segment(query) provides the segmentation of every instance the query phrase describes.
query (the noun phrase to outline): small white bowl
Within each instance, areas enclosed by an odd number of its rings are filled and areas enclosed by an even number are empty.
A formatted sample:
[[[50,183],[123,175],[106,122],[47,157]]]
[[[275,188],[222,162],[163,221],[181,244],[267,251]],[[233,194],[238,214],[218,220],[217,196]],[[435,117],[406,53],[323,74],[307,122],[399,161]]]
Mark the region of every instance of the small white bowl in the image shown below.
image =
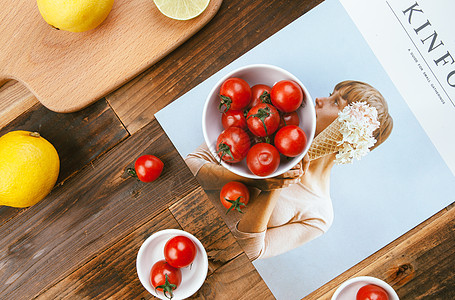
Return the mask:
[[[152,266],[158,261],[164,259],[164,247],[166,242],[171,238],[175,236],[182,235],[188,237],[195,243],[197,250],[196,256],[191,266],[183,268],[181,268],[182,274],[182,281],[179,287],[173,293],[173,300],[184,299],[189,297],[198,291],[204,282],[206,278],[208,270],[208,260],[206,251],[200,241],[190,233],[181,230],[173,229],[166,229],[161,231],[156,232],[146,239],[139,249],[136,262],[137,274],[144,288],[154,296],[163,299],[167,299],[162,292],[155,292],[154,288],[151,284],[150,273]]]
[[[387,291],[388,295],[390,300],[399,300],[398,296],[394,289],[387,283],[377,278],[368,276],[362,276],[358,277],[352,278],[346,281],[338,287],[331,299],[332,300],[356,300],[356,295],[359,289],[364,286],[368,284],[373,284],[381,287]]]
[[[238,77],[244,79],[251,87],[257,84],[264,84],[271,87],[277,82],[283,80],[292,80],[298,83],[301,87],[304,93],[304,102],[301,107],[297,110],[300,118],[300,126],[304,131],[307,137],[307,144],[302,154],[292,159],[282,159],[279,168],[273,173],[264,177],[255,175],[248,169],[245,158],[241,163],[231,164],[222,161],[221,163],[225,168],[236,174],[244,177],[257,179],[274,177],[280,175],[294,167],[306,154],[313,140],[316,124],[316,117],[312,98],[302,82],[295,76],[289,72],[276,66],[263,64],[256,64],[242,67],[231,72],[226,75],[217,82],[210,92],[206,100],[203,112],[202,122],[202,126],[204,138],[207,145],[212,154],[217,158],[216,149],[216,142],[219,135],[223,130],[221,119],[221,114],[218,108],[220,101],[219,93],[220,87],[225,80],[232,77]]]

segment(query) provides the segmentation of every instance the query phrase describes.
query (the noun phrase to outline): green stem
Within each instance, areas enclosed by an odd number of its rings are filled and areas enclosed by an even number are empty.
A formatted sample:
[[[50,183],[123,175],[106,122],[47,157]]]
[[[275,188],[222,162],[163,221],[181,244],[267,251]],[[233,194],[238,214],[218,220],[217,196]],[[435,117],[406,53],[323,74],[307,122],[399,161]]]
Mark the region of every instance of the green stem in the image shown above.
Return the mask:
[[[221,165],[222,158],[226,155],[230,156],[232,158],[229,160],[233,161],[234,159],[234,158],[231,152],[230,147],[226,144],[222,142],[218,145],[218,149],[219,149],[217,152],[218,156],[221,152],[220,161],[219,165],[220,163]]]
[[[130,176],[135,178],[138,179],[137,173],[136,172],[134,168],[129,168],[126,170],[127,172]]]
[[[259,96],[261,97],[259,97],[262,103],[271,104],[272,104],[271,100],[270,93],[269,93],[266,91],[265,91]]]
[[[163,290],[164,295],[169,299],[172,299],[173,297],[173,290],[177,288],[178,287],[174,284],[169,283],[168,279],[168,275],[166,273],[165,276],[165,284],[157,286],[155,289],[155,293],[156,292],[158,288],[162,288]],[[169,293],[170,295],[170,297],[166,294]]]
[[[221,100],[220,103],[219,108],[220,112],[224,113],[228,111],[230,108],[232,101],[230,97],[222,95],[220,95]],[[222,109],[223,105],[227,106],[226,107],[223,111]]]
[[[256,114],[253,114],[248,117],[248,119],[252,117],[256,117],[257,118],[262,122],[265,132],[266,136],[268,136],[266,124],[265,126],[265,119],[271,115],[271,111],[269,107],[267,106],[264,108],[260,108]]]
[[[245,213],[241,210],[241,206],[245,206],[247,205],[242,202],[240,202],[241,198],[244,198],[242,195],[235,200],[230,200],[226,198],[224,198],[227,202],[231,203],[231,205],[230,207],[226,212],[227,215],[232,209],[236,209],[238,212],[243,213]]]

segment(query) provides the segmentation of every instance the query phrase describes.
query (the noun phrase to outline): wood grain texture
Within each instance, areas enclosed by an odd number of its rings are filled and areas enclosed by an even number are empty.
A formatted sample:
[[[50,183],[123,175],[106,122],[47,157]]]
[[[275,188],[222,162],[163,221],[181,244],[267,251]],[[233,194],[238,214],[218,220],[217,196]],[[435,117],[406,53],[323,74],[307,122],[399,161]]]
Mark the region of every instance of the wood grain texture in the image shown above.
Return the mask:
[[[190,298],[193,299],[275,299],[257,272],[252,264],[245,255],[214,206],[201,187],[197,187],[193,192],[170,207],[169,209],[182,228],[196,236],[204,246],[207,252],[209,260],[209,269],[208,276],[205,283],[199,291]]]
[[[0,37],[0,79],[9,78],[20,81],[49,109],[59,112],[73,112],[87,106],[126,82],[166,55],[205,25],[216,14],[222,0],[211,0],[209,6],[200,16],[188,21],[173,20],[161,14],[151,0],[116,0],[107,19],[98,27],[84,33],[74,33],[54,29],[46,23],[40,14],[35,1],[21,1],[7,0],[2,4],[10,9],[0,10],[0,26],[2,30]]]
[[[238,300],[259,299],[275,299],[273,295],[248,259],[246,254],[242,254],[233,260],[219,268],[209,277],[199,291],[189,299],[205,299],[210,300],[214,299],[219,300],[230,300],[234,299]]]
[[[387,282],[394,288],[401,300],[434,299],[446,300],[455,298],[455,269],[453,264],[455,257],[455,211],[453,204],[424,222],[420,224],[394,241],[309,295],[306,299],[330,299],[338,286],[348,279],[359,276],[371,276],[379,278]]]
[[[153,218],[122,239],[116,241],[111,245],[107,245],[106,249],[101,249],[95,257],[87,263],[83,265],[68,276],[49,289],[40,294],[36,299],[105,299],[109,298],[116,299],[156,299],[149,293],[145,289],[141,284],[137,275],[136,268],[136,258],[140,247],[146,238],[155,232],[164,229],[182,229],[168,210],[165,210]]]
[[[55,147],[60,157],[61,167],[58,182],[61,182],[90,162],[113,147],[129,135],[122,124],[109,106],[105,101],[99,101],[91,107],[79,112],[68,114],[62,114],[53,112],[38,103],[4,127],[0,129],[0,136],[10,131],[17,130],[37,131]]]
[[[196,188],[197,182],[158,124],[154,122],[119,145],[113,150],[93,162],[53,191],[48,197],[0,226],[0,281],[4,283],[0,288],[0,298],[4,299],[33,298],[73,272],[79,267],[94,258],[100,250],[122,237],[127,235],[152,218]],[[133,164],[135,159],[145,153],[150,153],[159,157],[166,164],[160,179],[150,184],[144,183],[125,175],[125,169]]]
[[[238,256],[242,254],[242,250],[208,198],[200,186],[190,194],[169,208],[175,218],[186,232],[187,231],[198,237],[206,250],[209,258],[209,275],[222,265]]]
[[[47,109],[37,102],[4,127],[0,129],[0,136],[10,131],[17,130],[37,131],[52,144],[57,150],[60,160],[60,171],[57,185],[61,184],[67,179],[95,159],[110,150],[127,137],[128,133],[105,101],[98,101],[97,103],[77,113],[65,114],[58,114]],[[0,224],[2,224],[17,214],[22,213],[21,209],[10,208],[2,206],[0,209]],[[14,84],[10,87],[18,91],[13,98],[22,95],[24,91],[19,84]]]
[[[210,22],[183,45],[168,55],[164,60],[160,61],[140,75],[106,97],[116,113],[132,134],[154,119],[154,114],[173,101],[264,40],[321,2],[323,0],[309,1],[277,0],[269,1],[251,1],[234,0],[223,2],[219,11]]]

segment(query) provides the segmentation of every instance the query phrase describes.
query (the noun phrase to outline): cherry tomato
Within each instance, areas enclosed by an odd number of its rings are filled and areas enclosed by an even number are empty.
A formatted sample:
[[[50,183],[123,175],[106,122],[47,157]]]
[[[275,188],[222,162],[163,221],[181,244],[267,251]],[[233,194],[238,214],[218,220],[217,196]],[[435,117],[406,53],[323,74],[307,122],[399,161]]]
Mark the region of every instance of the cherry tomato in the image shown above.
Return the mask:
[[[153,265],[151,271],[150,275],[151,279],[151,283],[155,290],[163,291],[165,296],[170,299],[173,297],[173,290],[177,289],[180,284],[182,280],[182,274],[180,269],[174,267],[169,264],[164,260],[160,260]]]
[[[160,159],[153,155],[143,155],[137,159],[134,166],[135,172],[132,173],[132,175],[137,177],[140,181],[147,182],[151,182],[157,179],[161,175],[164,165],[164,164]]]
[[[387,300],[389,299],[387,291],[381,287],[373,284],[369,284],[360,288],[356,295],[356,300]]]
[[[283,80],[278,82],[273,86],[270,94],[272,103],[277,109],[283,112],[291,112],[297,110],[300,106],[302,104],[304,95],[301,87],[296,82],[289,80]]]
[[[281,114],[281,117],[279,129],[287,125],[294,125],[299,126],[300,122],[300,119],[298,114],[295,110],[294,112],[284,113]]]
[[[227,208],[226,214],[233,209],[235,209],[242,214],[241,206],[246,206],[249,201],[250,194],[247,186],[240,182],[235,181],[231,181],[224,185],[221,190],[220,195],[220,200],[224,207]]]
[[[250,108],[260,103],[266,103],[271,104],[270,93],[272,88],[268,86],[263,84],[258,84],[251,87],[252,95],[251,101],[249,107]]]
[[[262,137],[269,136],[273,134],[278,128],[280,123],[280,117],[279,113],[276,108],[269,104],[261,103],[251,108],[247,115],[247,124],[249,129],[254,135]]]
[[[278,169],[280,162],[280,155],[277,149],[273,145],[266,143],[258,143],[253,146],[248,153],[247,158],[247,165],[250,171],[254,174],[260,176],[266,176],[271,174]]]
[[[219,108],[222,112],[226,112],[230,110],[241,110],[245,108],[249,105],[251,98],[251,89],[247,82],[240,78],[230,78],[223,82],[220,88],[220,96],[221,100]]]
[[[222,118],[221,119],[223,128],[226,129],[230,127],[238,127],[246,130],[247,128],[247,124],[245,116],[243,111],[239,111],[229,110],[229,111],[222,114]]]
[[[236,127],[229,127],[222,132],[219,136],[217,140],[217,144],[216,149],[217,153],[222,160],[229,163],[235,163],[239,162],[245,158],[250,148],[250,140],[249,136],[243,129]]]
[[[305,132],[299,127],[295,125],[289,125],[280,129],[276,134],[274,140],[274,144],[280,153],[288,157],[295,157],[299,155],[303,152],[305,147],[307,143],[307,138]]]
[[[182,268],[190,265],[193,261],[196,255],[197,250],[195,245],[193,241],[189,238],[185,236],[175,236],[167,241],[164,248],[164,256],[166,261],[172,266],[176,268]]]

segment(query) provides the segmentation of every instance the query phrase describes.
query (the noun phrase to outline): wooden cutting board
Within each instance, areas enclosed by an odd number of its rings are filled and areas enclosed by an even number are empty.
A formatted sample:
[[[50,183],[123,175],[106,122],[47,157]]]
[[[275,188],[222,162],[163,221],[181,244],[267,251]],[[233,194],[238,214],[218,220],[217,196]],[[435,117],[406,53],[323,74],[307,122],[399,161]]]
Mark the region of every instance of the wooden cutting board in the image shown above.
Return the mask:
[[[56,112],[74,112],[87,106],[123,84],[159,60],[185,41],[205,25],[217,12],[223,0],[211,0],[207,9],[199,16],[191,20],[183,21],[174,20],[162,15],[151,0],[116,0],[108,17],[99,27],[85,33],[74,33],[54,29],[47,24],[40,14],[35,0],[26,1],[4,0],[0,12],[0,82],[5,79],[14,79],[24,84],[44,106]]]

